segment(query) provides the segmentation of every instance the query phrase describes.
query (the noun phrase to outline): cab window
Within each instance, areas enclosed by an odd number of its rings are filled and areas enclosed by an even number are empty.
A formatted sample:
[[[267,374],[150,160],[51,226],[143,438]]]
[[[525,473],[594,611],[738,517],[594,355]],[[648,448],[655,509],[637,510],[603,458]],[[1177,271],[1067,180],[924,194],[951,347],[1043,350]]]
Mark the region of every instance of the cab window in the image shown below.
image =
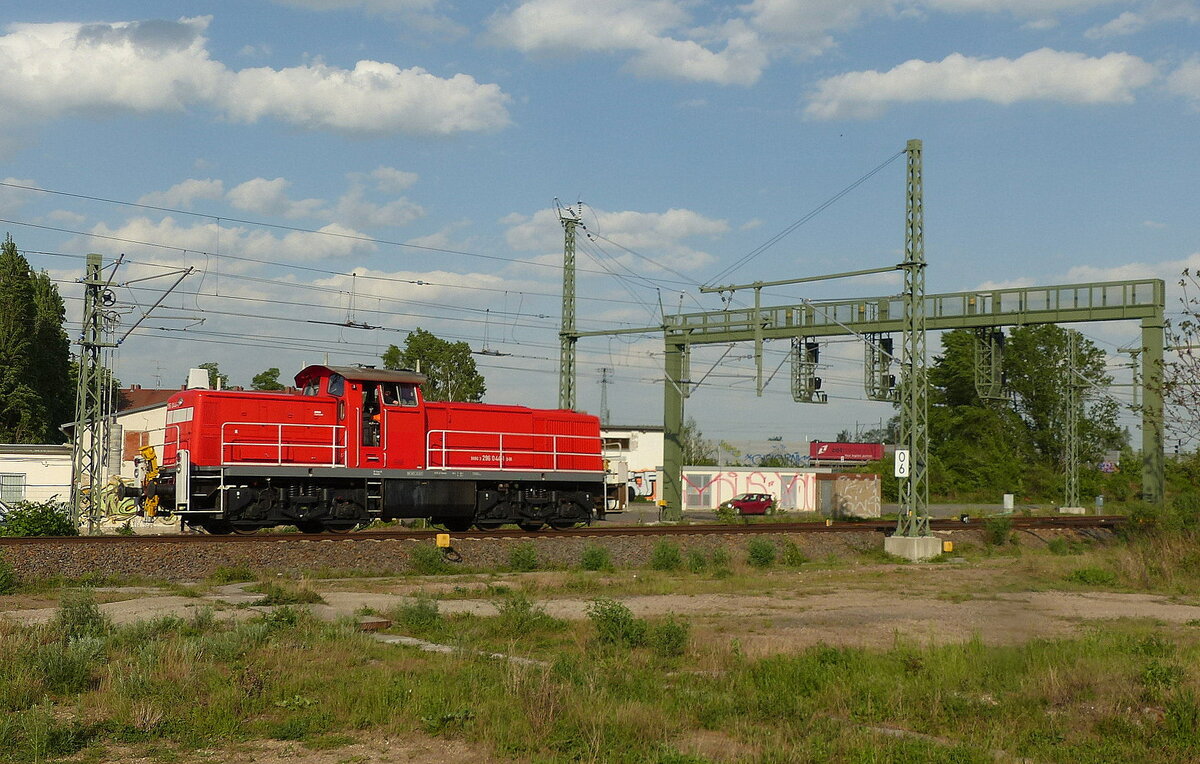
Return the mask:
[[[341,375],[335,374],[331,374],[328,379],[327,388],[327,394],[335,396],[341,396],[344,392],[345,379]]]
[[[311,380],[305,384],[302,393],[305,396],[316,396],[319,392],[319,380]]]
[[[390,406],[397,406],[412,407],[417,405],[416,385],[412,383],[385,383],[380,386],[383,404]]]

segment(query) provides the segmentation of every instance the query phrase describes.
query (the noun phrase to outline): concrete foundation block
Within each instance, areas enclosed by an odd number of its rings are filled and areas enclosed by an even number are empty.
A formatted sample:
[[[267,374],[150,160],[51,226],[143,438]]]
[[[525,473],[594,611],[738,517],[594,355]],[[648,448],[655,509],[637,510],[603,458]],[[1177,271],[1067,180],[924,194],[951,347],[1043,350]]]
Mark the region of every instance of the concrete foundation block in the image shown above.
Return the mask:
[[[1083,515],[1087,513],[1086,508],[1080,507],[1060,507],[1058,511],[1062,514]]]
[[[910,537],[902,536],[890,536],[885,538],[885,552],[915,562],[927,560],[940,555],[943,550],[941,537],[931,536]]]

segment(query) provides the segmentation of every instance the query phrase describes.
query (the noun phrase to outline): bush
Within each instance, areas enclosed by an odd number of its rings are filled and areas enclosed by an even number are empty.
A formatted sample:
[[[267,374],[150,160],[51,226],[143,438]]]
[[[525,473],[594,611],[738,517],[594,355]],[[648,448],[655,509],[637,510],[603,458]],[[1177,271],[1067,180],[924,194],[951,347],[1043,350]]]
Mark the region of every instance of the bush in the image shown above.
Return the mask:
[[[323,603],[324,599],[315,591],[305,586],[298,588],[286,588],[274,582],[268,582],[250,589],[256,589],[265,596],[253,604],[263,606],[270,606]]]
[[[523,637],[534,631],[558,626],[561,622],[548,615],[541,607],[537,606],[523,593],[513,593],[498,602],[497,606],[500,631],[503,635],[513,638]]]
[[[32,656],[32,665],[49,691],[61,694],[71,694],[83,692],[94,685],[93,669],[99,669],[104,659],[104,641],[97,637],[85,637],[59,641],[38,646]]]
[[[409,561],[414,572],[421,575],[434,575],[447,572],[448,566],[442,549],[435,546],[420,545],[410,551],[409,556]]]
[[[68,506],[64,503],[52,501],[43,502],[18,502],[4,515],[3,524],[0,528],[0,535],[15,537],[48,536],[75,536],[79,533],[78,528],[70,519]]]
[[[0,556],[0,595],[12,593],[16,589],[19,584],[19,579],[12,567],[3,556]]]
[[[655,544],[651,554],[650,563],[652,570],[669,571],[677,570],[682,567],[682,557],[678,547],[665,540],[661,540]]]
[[[702,551],[694,549],[688,552],[686,563],[689,571],[696,574],[701,573],[708,567],[708,562]]]
[[[418,632],[427,632],[432,630],[440,624],[442,618],[436,601],[427,596],[417,596],[413,601],[399,606],[392,612],[392,620],[407,630]]]
[[[675,657],[683,655],[687,648],[690,636],[690,628],[687,623],[670,616],[664,621],[652,627],[649,633],[649,643],[655,653],[661,657]]]
[[[522,542],[512,549],[509,556],[509,565],[512,570],[522,572],[527,572],[535,570],[539,567],[538,555],[535,545],[531,542]]]
[[[1098,586],[1114,586],[1117,582],[1117,578],[1114,572],[1097,567],[1090,566],[1077,569],[1068,575],[1067,579],[1070,581],[1087,585]]]
[[[749,540],[748,547],[748,556],[747,560],[749,564],[755,567],[762,568],[770,567],[774,564],[777,552],[773,543],[765,539],[756,538]]]
[[[605,571],[613,569],[610,554],[606,548],[594,545],[587,545],[583,551],[581,558],[581,566],[584,570],[595,571]]]
[[[713,575],[718,578],[725,578],[732,575],[732,571],[730,567],[731,561],[731,556],[727,550],[720,548],[712,553],[711,561],[713,568]]]
[[[111,627],[111,622],[100,610],[91,592],[87,590],[73,592],[67,592],[63,597],[50,627],[65,639],[74,639],[84,637],[99,637],[105,635]]]
[[[1002,546],[1008,544],[1011,539],[1012,521],[1009,517],[1000,516],[988,518],[985,524],[985,540],[987,544],[995,546]]]
[[[790,567],[799,567],[810,560],[800,549],[795,542],[789,540],[783,542],[781,558],[783,564]]]
[[[634,617],[631,610],[624,604],[608,598],[599,598],[589,603],[586,613],[596,629],[598,642],[604,644],[623,645],[629,647],[637,647],[645,644],[647,636],[647,625],[645,621]]]

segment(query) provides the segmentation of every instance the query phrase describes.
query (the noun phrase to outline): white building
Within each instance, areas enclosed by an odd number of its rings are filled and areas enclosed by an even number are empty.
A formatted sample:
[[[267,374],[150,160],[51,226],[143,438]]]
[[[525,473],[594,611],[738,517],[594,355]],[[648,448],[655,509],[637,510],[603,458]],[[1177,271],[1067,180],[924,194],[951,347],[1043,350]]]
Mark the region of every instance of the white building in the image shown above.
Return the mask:
[[[12,444],[0,444],[0,501],[9,504],[22,501],[39,502],[50,500],[68,501],[70,493],[72,454],[70,445]]]

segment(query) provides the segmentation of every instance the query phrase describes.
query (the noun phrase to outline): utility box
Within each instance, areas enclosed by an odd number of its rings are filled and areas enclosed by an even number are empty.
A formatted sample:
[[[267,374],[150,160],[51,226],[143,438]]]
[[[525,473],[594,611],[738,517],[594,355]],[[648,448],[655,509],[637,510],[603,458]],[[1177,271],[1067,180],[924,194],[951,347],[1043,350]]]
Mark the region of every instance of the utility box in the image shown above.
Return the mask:
[[[816,474],[818,507],[820,513],[832,518],[877,518],[881,516],[881,480],[879,474],[869,473]]]

